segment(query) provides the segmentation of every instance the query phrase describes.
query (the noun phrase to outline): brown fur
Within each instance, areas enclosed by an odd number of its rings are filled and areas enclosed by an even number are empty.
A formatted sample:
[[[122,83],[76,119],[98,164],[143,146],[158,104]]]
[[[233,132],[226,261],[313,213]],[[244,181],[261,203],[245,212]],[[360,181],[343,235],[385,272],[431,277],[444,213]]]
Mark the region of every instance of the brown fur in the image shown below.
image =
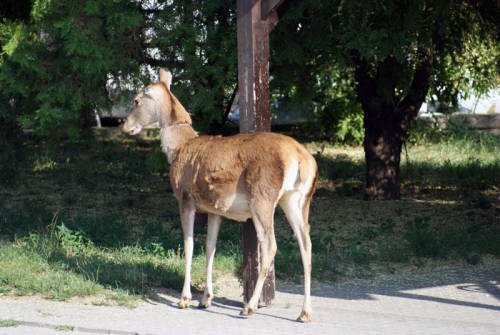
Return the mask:
[[[160,69],[160,82],[148,86],[137,95],[129,116],[124,125],[124,131],[134,135],[149,123],[159,121],[162,128],[160,133],[163,149],[171,164],[170,177],[173,190],[178,201],[185,242],[186,266],[186,277],[180,303],[180,308],[186,308],[191,300],[190,283],[190,269],[193,245],[193,224],[195,212],[209,213],[207,241],[207,275],[206,288],[200,306],[208,307],[213,297],[211,271],[216,239],[222,216],[241,221],[252,218],[256,229],[262,255],[261,259],[262,267],[253,295],[241,315],[250,315],[255,311],[266,274],[276,252],[273,223],[274,210],[277,204],[282,207],[298,239],[304,268],[305,283],[304,304],[299,321],[309,321],[311,312],[310,299],[311,247],[308,218],[310,204],[317,180],[317,167],[313,157],[306,149],[290,137],[272,133],[260,133],[244,134],[228,137],[198,136],[191,126],[191,118],[184,108],[170,91],[171,77],[170,72]]]

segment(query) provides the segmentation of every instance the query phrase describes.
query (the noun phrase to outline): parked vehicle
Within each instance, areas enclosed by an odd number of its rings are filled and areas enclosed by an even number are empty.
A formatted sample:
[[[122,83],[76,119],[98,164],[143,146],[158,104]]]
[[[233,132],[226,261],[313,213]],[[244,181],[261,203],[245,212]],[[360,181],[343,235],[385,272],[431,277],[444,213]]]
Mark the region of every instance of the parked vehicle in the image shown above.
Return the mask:
[[[129,109],[128,107],[112,107],[111,111],[99,110],[95,110],[96,119],[100,120],[96,123],[96,127],[116,127],[122,124],[128,115]]]

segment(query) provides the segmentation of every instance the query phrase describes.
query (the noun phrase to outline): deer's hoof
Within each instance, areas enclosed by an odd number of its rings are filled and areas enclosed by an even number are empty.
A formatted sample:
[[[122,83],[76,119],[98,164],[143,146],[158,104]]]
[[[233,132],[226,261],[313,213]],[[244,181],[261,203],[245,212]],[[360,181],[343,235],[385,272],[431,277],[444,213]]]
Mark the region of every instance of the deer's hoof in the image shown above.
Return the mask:
[[[207,303],[200,302],[198,306],[198,308],[202,309],[206,309],[211,306],[211,303],[209,302],[205,302]]]
[[[253,314],[257,309],[251,308],[248,305],[243,308],[244,309],[240,312],[240,316],[247,317]]]
[[[180,302],[179,303],[179,308],[182,309],[187,309],[189,307],[191,299],[185,298],[181,298]]]
[[[202,308],[205,309],[211,306],[211,302],[213,298],[213,294],[207,293],[205,293],[202,298],[198,306],[198,308]]]
[[[311,313],[309,312],[305,312],[303,311],[297,320],[299,322],[306,323],[311,321]]]

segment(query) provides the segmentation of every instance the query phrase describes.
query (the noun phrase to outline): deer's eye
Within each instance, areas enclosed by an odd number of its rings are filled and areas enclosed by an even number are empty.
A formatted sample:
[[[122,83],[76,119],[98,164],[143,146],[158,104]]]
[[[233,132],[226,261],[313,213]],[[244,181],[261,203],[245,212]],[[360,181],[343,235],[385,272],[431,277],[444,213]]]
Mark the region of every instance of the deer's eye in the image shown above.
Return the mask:
[[[138,106],[139,102],[139,99],[135,99],[134,101],[134,105],[137,106]]]

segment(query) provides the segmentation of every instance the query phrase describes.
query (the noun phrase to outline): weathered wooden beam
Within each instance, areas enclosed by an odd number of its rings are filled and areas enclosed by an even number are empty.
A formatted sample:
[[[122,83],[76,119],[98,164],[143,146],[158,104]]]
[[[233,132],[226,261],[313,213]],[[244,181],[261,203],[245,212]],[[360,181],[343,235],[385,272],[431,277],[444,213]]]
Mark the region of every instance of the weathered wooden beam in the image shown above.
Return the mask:
[[[240,119],[240,133],[248,133],[256,131],[270,131],[270,103],[269,80],[269,22],[261,19],[261,2],[257,0],[237,0],[237,28],[238,50],[238,76]],[[260,269],[260,253],[254,225],[251,219],[243,224],[243,287],[245,304],[249,301],[253,293]],[[260,297],[259,305],[266,306],[271,304],[275,296],[274,263],[269,272]]]
[[[260,259],[261,257],[261,253],[256,236],[256,231],[252,220],[249,219],[242,225],[243,229],[243,292],[244,302],[248,303],[253,294],[259,275],[261,267]],[[265,281],[259,301],[259,307],[270,306],[275,298],[275,280],[274,261],[268,271],[267,277]]]
[[[286,0],[262,0],[261,3],[261,19],[264,20],[268,19],[270,15],[276,11],[276,9]]]
[[[240,133],[246,133],[256,131],[270,131],[270,107],[269,84],[269,26],[267,21],[261,21],[260,0],[237,0],[237,27],[238,49],[238,73],[240,120]]]
[[[238,75],[240,122],[240,133],[248,133],[258,131],[271,131],[271,124],[269,78],[269,34],[282,16],[297,0],[237,0],[237,28],[238,50]],[[248,303],[253,293],[260,269],[260,252],[257,241],[255,228],[251,219],[243,224],[243,273],[244,301]],[[259,305],[267,306],[271,304],[275,296],[274,262],[269,269],[260,299]]]
[[[269,29],[269,31],[273,30],[274,28],[278,23],[280,19],[276,10],[281,6],[283,2],[288,1],[286,0],[262,0],[261,3],[261,19],[264,20],[268,21]]]
[[[292,6],[300,0],[261,0],[261,20],[267,20],[269,24],[269,32],[276,26],[279,21],[288,10]]]

